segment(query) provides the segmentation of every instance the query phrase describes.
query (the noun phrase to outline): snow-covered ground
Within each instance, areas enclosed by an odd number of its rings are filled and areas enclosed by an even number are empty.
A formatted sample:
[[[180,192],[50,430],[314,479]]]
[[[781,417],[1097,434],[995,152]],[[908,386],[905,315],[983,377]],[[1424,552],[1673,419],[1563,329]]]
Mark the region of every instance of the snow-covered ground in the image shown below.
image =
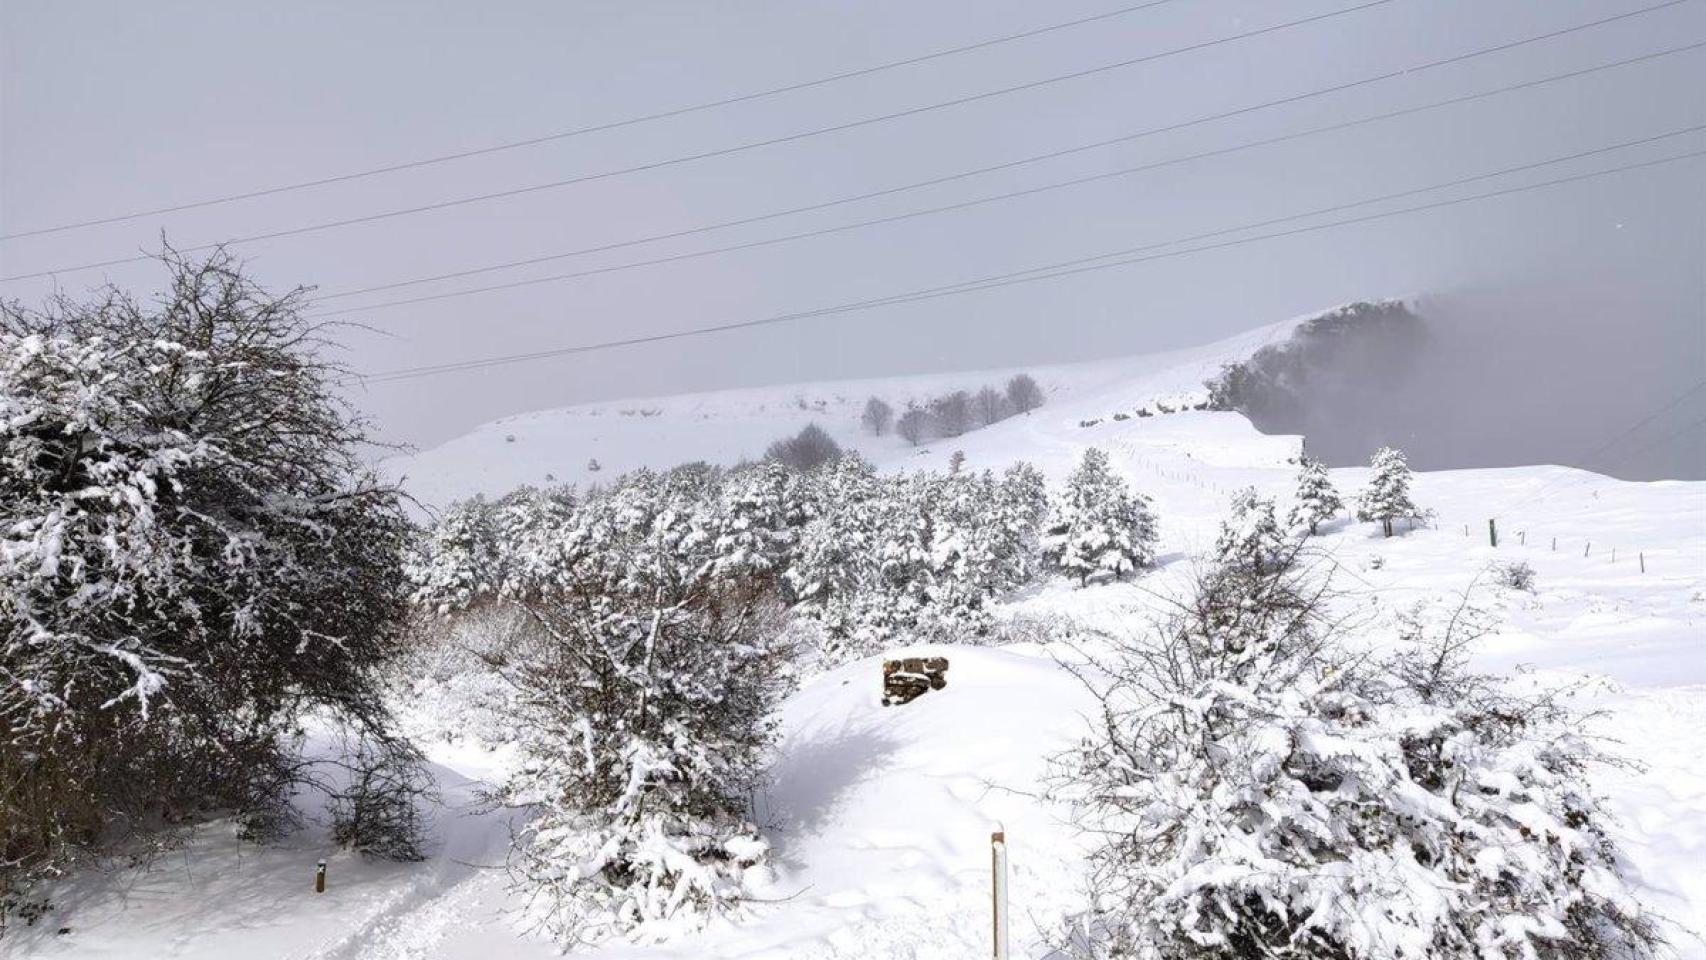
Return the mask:
[[[1016,956],[1048,957],[1046,939],[1076,907],[1083,846],[1044,784],[1048,758],[1074,740],[1090,697],[1058,660],[1066,648],[1025,643],[995,648],[917,648],[951,658],[948,687],[903,707],[880,707],[878,662],[862,661],[808,679],[786,705],[772,784],[756,804],[779,856],[769,900],[684,942],[603,948],[598,958],[958,958],[988,955],[988,833],[999,822],[1011,840]],[[1470,587],[1501,619],[1479,654],[1485,668],[1532,672],[1543,681],[1593,678],[1582,706],[1605,711],[1596,728],[1641,765],[1600,774],[1644,900],[1685,927],[1706,932],[1706,578],[1706,483],[1627,483],[1572,469],[1547,466],[1418,474],[1416,500],[1437,512],[1433,523],[1384,540],[1375,526],[1337,522],[1318,541],[1347,604],[1366,605],[1363,632],[1376,643],[1397,612],[1414,603],[1454,603]],[[813,420],[887,469],[942,467],[957,448],[974,468],[1028,459],[1058,480],[1090,444],[1108,449],[1117,468],[1154,499],[1162,530],[1162,567],[1132,583],[1084,590],[1053,582],[1014,599],[1008,613],[1040,621],[1059,613],[1095,629],[1142,631],[1210,543],[1230,492],[1245,486],[1288,500],[1298,438],[1259,435],[1237,414],[1193,411],[1115,421],[1113,413],[1201,398],[1201,380],[1220,365],[1290,331],[1285,323],[1197,350],[1033,371],[1050,396],[1037,412],[922,449],[858,434],[858,410],[872,393],[894,403],[1006,379],[1004,372],[755,390],[594,405],[513,417],[391,466],[428,503],[530,483],[588,481],[587,460],[600,460],[605,478],[638,466],[758,456],[768,442]],[[509,839],[509,813],[479,813],[478,787],[501,771],[505,758],[462,743],[426,743],[442,793],[430,859],[418,865],[373,864],[332,850],[323,828],[311,827],[277,848],[239,844],[227,824],[207,824],[144,870],[126,866],[79,875],[56,894],[57,910],[0,951],[42,957],[363,957],[526,958],[558,955],[521,926],[502,865]],[[1535,568],[1534,593],[1499,588],[1485,574],[1489,563],[1515,560]],[[1681,956],[1706,958],[1706,942],[1679,929],[1670,933]],[[315,861],[330,859],[328,893],[312,893]],[[1333,470],[1341,491],[1360,488],[1364,470]],[[1500,546],[1488,545],[1488,519],[1498,520]]]

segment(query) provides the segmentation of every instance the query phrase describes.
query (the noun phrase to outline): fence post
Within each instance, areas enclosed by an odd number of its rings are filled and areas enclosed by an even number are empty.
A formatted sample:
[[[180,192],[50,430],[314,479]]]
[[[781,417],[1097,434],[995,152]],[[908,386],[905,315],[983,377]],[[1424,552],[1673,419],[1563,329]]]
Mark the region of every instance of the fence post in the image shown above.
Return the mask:
[[[992,943],[994,960],[1009,960],[1008,925],[1007,850],[1003,828],[992,832]]]
[[[1644,551],[1638,554],[1640,565],[1640,572],[1645,574]]]
[[[1526,546],[1526,531],[1519,531],[1519,545]]]
[[[1495,549],[1498,545],[1498,538],[1496,524],[1496,520],[1489,518],[1488,523],[1490,545]]]
[[[1556,537],[1554,536],[1551,542],[1551,549],[1554,553],[1556,550]]]
[[[1588,557],[1591,550],[1591,541],[1588,541],[1584,547],[1584,558]]]
[[[326,886],[326,879],[327,861],[323,859],[318,861],[315,877],[315,893],[324,893]]]

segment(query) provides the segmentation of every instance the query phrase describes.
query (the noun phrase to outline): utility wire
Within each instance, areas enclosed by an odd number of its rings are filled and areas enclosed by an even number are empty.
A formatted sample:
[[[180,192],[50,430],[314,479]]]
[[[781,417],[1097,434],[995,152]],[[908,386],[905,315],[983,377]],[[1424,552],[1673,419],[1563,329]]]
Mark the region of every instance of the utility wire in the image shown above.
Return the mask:
[[[1364,5],[1149,56],[1073,74],[849,123],[703,153],[563,180],[425,205],[181,248],[180,253],[202,252],[234,244],[276,239],[540,191],[791,141],[963,103],[1214,45],[1356,11],[1393,0],[1378,0]],[[1675,6],[1690,0],[1666,0],[1661,3],[1517,40],[1331,87],[1120,137],[904,186],[721,225],[717,228],[877,197],[964,178],[1210,122],[1410,74],[1575,33]],[[139,255],[3,277],[0,283],[151,260],[152,254]],[[585,249],[565,256],[602,250],[702,231],[691,231]]]
[[[1089,24],[1098,23],[1174,2],[1174,0],[1152,0],[1102,13],[840,73],[677,108],[467,150],[410,160],[373,168],[129,213],[0,235],[0,241],[50,234],[189,210],[350,181],[513,150],[767,98],[979,50]]]
[[[539,192],[789,143],[968,104],[1181,55],[1351,14],[1392,3],[1397,0],[1367,0],[1359,5],[1094,67],[888,113],[725,147],[565,179],[365,215],[346,218],[182,248],[183,253],[198,252],[231,245],[294,236]],[[14,281],[150,260],[152,255],[139,255],[3,277],[0,281]],[[1691,0],[1666,0],[1658,5],[1599,21],[1606,22],[1686,2]]]
[[[1702,380],[1678,396],[1617,433],[1605,442],[1575,459],[1578,464],[1599,464],[1598,457],[1641,429],[1682,404],[1690,398],[1706,389],[1706,380]],[[1533,491],[1494,510],[1495,515],[1512,509],[1536,498],[1541,494],[1563,482],[1561,478],[1556,478]],[[1648,448],[1657,442],[1685,432],[1702,421],[1697,421],[1632,450],[1624,451],[1623,458]]]
[[[1706,156],[1706,148],[1682,154],[1478,194],[1210,244],[1175,251],[1131,257],[1101,263],[1095,262],[1137,251],[1189,242],[1195,238],[1182,238],[1026,270],[997,274],[986,278],[805,311],[672,332],[442,364],[397,369],[352,378],[367,383],[385,383],[459,371],[481,369],[529,361],[688,338],[926,300],[1194,254],[1309,233],[1558,186]],[[1284,219],[1305,219],[1336,208],[1303,212]],[[1251,229],[1260,224],[1248,224],[1216,232],[1222,234]]]
[[[383,302],[364,306],[314,312],[315,317],[332,317],[550,283],[663,264],[835,234],[1069,188],[1323,134],[1472,101],[1706,47],[1706,40],[1692,44],[1610,63],[1384,113],[1221,148],[919,210],[703,250],[571,272]],[[728,225],[778,217],[791,210],[654,237],[627,241],[602,247],[523,259],[420,278],[410,279],[318,296],[319,302],[526,266],[661,239],[711,231]]]

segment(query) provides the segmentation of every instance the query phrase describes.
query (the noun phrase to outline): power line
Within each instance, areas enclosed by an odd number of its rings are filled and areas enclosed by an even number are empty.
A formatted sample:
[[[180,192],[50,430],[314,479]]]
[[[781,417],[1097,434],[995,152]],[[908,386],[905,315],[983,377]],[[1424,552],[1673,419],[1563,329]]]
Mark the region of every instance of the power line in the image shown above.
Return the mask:
[[[1112,63],[893,112],[774,137],[561,180],[475,195],[361,216],[346,218],[182,248],[181,253],[201,252],[225,246],[300,235],[534,193],[789,143],[973,103],[1198,51],[1351,14],[1391,3],[1397,0],[1366,0],[1358,5]],[[139,255],[3,277],[0,281],[15,281],[151,260],[152,255]],[[1604,23],[1682,3],[1690,0],[1667,0],[1650,8],[1605,19]]]
[[[983,205],[1136,174],[1377,122],[1480,99],[1706,47],[1706,40],[1696,43],[1610,63],[1412,107],[1221,148],[924,209],[703,250],[571,272],[333,310],[317,311],[315,317],[340,316],[587,277],[808,239]],[[595,248],[524,259],[421,278],[410,279],[319,296],[322,301],[475,275],[568,258],[590,252],[648,242],[645,238]],[[646,239],[660,239],[719,229],[724,225],[712,225]],[[783,215],[778,212],[731,223],[747,223]]]
[[[1660,417],[1679,406],[1691,397],[1706,389],[1706,380],[1702,380],[1668,402],[1617,433],[1605,442],[1575,459],[1578,464],[1597,464],[1599,456]],[[1555,478],[1534,491],[1498,508],[1494,513],[1503,513],[1529,501],[1564,481]],[[1624,451],[1623,457],[1642,451],[1659,442],[1685,432],[1704,420],[1688,425],[1632,450]]]
[[[1174,2],[1174,0],[1153,0],[1101,13],[858,69],[715,100],[478,148],[416,159],[358,171],[280,185],[130,213],[0,235],[0,242],[155,216],[345,182],[528,147],[767,98],[979,50],[1089,24],[1101,22]]]
[[[1361,5],[1063,75],[845,123],[694,154],[550,182],[355,217],[341,219],[180,248],[181,253],[203,252],[230,245],[284,238],[544,191],[792,142],[969,103],[1229,43],[1356,12],[1395,0],[1371,0]],[[1686,3],[1691,0],[1666,0],[1657,4],[1482,49],[1313,92],[1067,150],[838,201],[849,202],[953,180],[1191,126],[1401,76],[1590,29]],[[1,277],[1,283],[153,260],[152,254],[137,255]]]
[[[1537,190],[1706,156],[1706,149],[1546,181],[1282,231],[1229,240],[1176,251],[1132,257],[1101,263],[1094,262],[1136,251],[1190,242],[1195,238],[1181,238],[1030,269],[999,274],[980,279],[811,310],[673,332],[442,364],[397,369],[353,378],[368,383],[384,383],[440,374],[708,335],[920,301],[1229,248]],[[1280,219],[1303,219],[1321,214],[1325,210],[1313,210]],[[1215,232],[1222,234],[1256,228],[1260,224],[1248,224]]]

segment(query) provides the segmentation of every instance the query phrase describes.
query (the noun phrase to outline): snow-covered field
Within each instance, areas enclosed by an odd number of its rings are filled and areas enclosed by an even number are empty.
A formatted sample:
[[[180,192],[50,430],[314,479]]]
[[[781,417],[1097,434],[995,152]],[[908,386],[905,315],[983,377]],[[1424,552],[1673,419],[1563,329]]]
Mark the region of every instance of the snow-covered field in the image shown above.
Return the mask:
[[[1016,956],[1048,957],[1046,939],[1077,906],[1083,846],[1044,784],[1048,758],[1077,737],[1090,696],[1057,661],[1066,648],[1025,643],[993,648],[927,648],[951,659],[948,687],[903,707],[880,707],[878,662],[862,661],[808,679],[786,704],[772,784],[756,804],[779,858],[767,901],[690,939],[660,945],[604,947],[599,958],[959,958],[988,955],[989,832],[999,822],[1011,840]],[[1319,540],[1345,603],[1366,607],[1362,630],[1376,642],[1397,612],[1415,603],[1454,603],[1471,587],[1501,621],[1480,652],[1481,665],[1501,672],[1532,671],[1542,681],[1594,678],[1582,706],[1605,710],[1597,729],[1641,765],[1600,774],[1643,899],[1678,923],[1669,933],[1680,955],[1706,958],[1706,943],[1683,928],[1706,931],[1706,563],[1706,483],[1628,483],[1572,469],[1542,466],[1417,474],[1416,501],[1437,512],[1433,523],[1384,540],[1377,526],[1337,522]],[[1081,590],[1053,582],[1014,599],[1007,613],[1040,621],[1057,614],[1105,630],[1143,630],[1212,539],[1230,493],[1245,486],[1288,500],[1298,438],[1260,435],[1238,414],[1192,411],[1114,421],[1113,413],[1201,398],[1201,380],[1225,361],[1290,332],[1284,323],[1197,350],[1032,371],[1050,396],[1043,409],[924,449],[858,434],[858,410],[872,393],[899,407],[949,388],[999,384],[1011,371],[766,389],[591,405],[509,418],[390,467],[431,505],[477,492],[500,493],[519,483],[586,482],[644,465],[760,456],[767,443],[814,420],[886,469],[942,468],[956,449],[974,469],[1028,459],[1058,480],[1090,444],[1107,449],[1116,467],[1153,499],[1161,524],[1161,568],[1127,584]],[[555,957],[556,949],[521,926],[503,868],[511,814],[480,812],[479,787],[504,769],[504,755],[443,741],[425,743],[442,791],[430,859],[420,864],[369,863],[333,850],[323,828],[313,826],[273,849],[238,843],[227,824],[206,824],[144,869],[123,865],[78,876],[55,894],[57,911],[0,948],[19,957]],[[1484,574],[1491,562],[1526,561],[1537,573],[1532,594],[1498,587]],[[1341,491],[1360,488],[1364,470],[1333,470]],[[329,859],[329,891],[313,894],[314,863]],[[1488,519],[1498,520],[1500,546],[1488,545]]]

